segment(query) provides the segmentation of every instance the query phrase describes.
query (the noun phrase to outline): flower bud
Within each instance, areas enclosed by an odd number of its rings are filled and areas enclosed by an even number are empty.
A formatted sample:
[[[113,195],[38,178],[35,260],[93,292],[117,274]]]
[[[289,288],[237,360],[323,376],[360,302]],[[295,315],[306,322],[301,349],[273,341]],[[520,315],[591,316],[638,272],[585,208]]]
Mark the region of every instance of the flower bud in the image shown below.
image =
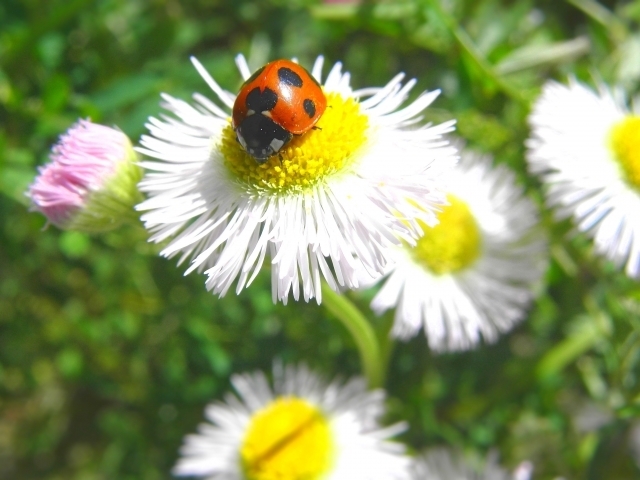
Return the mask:
[[[141,171],[136,162],[137,156],[128,137],[118,129],[92,123],[87,120],[80,120],[67,131],[53,148],[50,156],[51,162],[39,168],[39,174],[29,188],[27,195],[31,200],[31,210],[40,212],[46,216],[48,222],[62,229],[91,232],[112,230],[134,214],[133,206],[143,198],[136,187],[141,177]]]

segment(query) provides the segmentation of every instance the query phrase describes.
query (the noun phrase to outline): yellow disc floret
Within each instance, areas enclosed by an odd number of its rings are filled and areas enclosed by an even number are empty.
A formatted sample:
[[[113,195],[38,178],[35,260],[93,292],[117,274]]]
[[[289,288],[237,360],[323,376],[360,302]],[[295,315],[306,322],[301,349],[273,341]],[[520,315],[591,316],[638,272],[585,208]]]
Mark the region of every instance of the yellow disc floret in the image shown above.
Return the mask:
[[[630,115],[615,125],[612,129],[610,135],[610,144],[616,159],[620,165],[625,175],[627,182],[635,188],[640,190],[640,116]]]
[[[306,401],[295,397],[281,397],[272,402],[261,410],[255,413],[248,427],[241,448],[241,456],[244,475],[247,480],[318,480],[329,470],[332,454],[332,437],[328,421],[317,408]]]
[[[251,187],[278,193],[287,193],[291,191],[301,191],[313,186],[333,174],[343,171],[351,165],[359,148],[365,144],[369,124],[367,115],[363,114],[359,105],[353,98],[344,99],[334,92],[327,95],[327,108],[314,129],[294,138],[277,153],[261,165],[236,142],[236,135],[230,123],[224,128],[219,148],[223,156],[225,164],[232,176]]]
[[[481,250],[481,234],[475,219],[466,203],[454,196],[448,195],[447,200],[451,203],[438,214],[439,223],[432,228],[420,222],[424,235],[417,241],[417,245],[412,250],[416,260],[434,274],[439,275],[456,272],[467,268],[479,257]]]

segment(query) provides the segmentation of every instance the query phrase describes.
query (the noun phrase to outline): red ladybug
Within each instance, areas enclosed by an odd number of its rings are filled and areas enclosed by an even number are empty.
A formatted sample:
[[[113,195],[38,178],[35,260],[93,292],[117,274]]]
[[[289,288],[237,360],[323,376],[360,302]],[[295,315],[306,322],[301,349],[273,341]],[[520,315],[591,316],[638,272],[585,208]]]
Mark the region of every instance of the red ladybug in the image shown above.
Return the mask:
[[[296,63],[286,60],[275,60],[256,71],[242,86],[233,106],[232,120],[237,139],[244,149],[260,163],[266,162],[269,157],[275,154],[296,135],[301,135],[308,131],[315,125],[326,109],[326,98],[319,84],[308,71]]]

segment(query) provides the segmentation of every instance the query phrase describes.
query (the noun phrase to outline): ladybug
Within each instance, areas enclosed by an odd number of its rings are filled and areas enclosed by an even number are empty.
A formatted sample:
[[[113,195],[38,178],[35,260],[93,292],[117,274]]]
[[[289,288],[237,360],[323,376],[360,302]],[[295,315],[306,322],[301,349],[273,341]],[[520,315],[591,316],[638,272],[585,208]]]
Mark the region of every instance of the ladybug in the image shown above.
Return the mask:
[[[245,150],[261,164],[267,161],[269,157],[275,154],[296,135],[301,135],[313,128],[326,109],[326,98],[320,85],[308,71],[299,65],[289,60],[274,60],[256,71],[242,86],[233,106],[232,121],[237,140]]]

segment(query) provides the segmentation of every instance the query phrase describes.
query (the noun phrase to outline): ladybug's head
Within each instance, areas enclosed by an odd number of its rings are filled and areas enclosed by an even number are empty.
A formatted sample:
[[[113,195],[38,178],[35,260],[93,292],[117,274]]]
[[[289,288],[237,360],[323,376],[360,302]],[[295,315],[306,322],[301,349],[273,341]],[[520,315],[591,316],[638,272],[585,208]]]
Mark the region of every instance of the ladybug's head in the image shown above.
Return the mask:
[[[277,153],[285,145],[291,140],[292,134],[264,114],[255,113],[246,117],[236,128],[236,138],[243,148],[260,163],[264,163],[271,156]]]

